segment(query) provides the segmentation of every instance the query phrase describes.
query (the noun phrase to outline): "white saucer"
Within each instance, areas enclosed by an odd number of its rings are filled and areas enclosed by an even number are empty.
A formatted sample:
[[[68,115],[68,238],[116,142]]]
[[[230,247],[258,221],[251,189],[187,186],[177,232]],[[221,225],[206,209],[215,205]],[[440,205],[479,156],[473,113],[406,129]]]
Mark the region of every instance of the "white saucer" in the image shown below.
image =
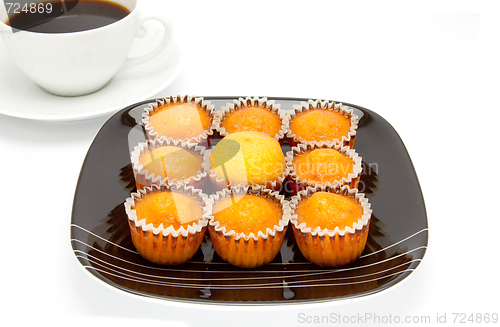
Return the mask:
[[[92,94],[78,97],[61,97],[53,95],[40,88],[19,70],[2,44],[0,42],[0,114],[29,119],[52,121],[66,121],[86,119],[113,113],[130,105],[153,97],[172,83],[181,71],[181,59],[179,45],[173,40],[164,52],[152,60],[115,76],[104,88]],[[154,41],[146,47],[139,47],[139,51],[132,52],[132,56],[136,56],[154,46]],[[147,44],[149,37],[147,36],[143,39],[139,39],[137,43]]]

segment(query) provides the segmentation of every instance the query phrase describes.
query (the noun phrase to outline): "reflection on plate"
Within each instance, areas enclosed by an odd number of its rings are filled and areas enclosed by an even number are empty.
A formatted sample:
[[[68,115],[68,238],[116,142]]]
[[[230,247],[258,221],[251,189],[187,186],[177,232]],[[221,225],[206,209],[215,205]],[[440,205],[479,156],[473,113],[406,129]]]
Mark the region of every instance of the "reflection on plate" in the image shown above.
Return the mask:
[[[318,267],[310,263],[302,256],[295,243],[291,228],[277,258],[268,265],[255,269],[242,269],[227,264],[214,252],[208,234],[197,253],[189,263],[174,267],[158,266],[143,259],[137,252],[132,243],[123,203],[135,186],[129,155],[129,141],[134,145],[145,139],[139,120],[145,104],[141,103],[124,109],[113,116],[98,133],[83,165],[74,200],[71,229],[71,240],[75,255],[84,268],[98,279],[121,290],[138,295],[166,300],[213,304],[288,304],[338,300],[369,295],[391,287],[409,276],[418,266],[426,251],[428,235],[426,211],[418,181],[412,163],[402,142],[395,130],[380,116],[369,110],[349,104],[361,118],[354,149],[363,157],[363,172],[359,189],[365,193],[372,205],[373,213],[367,245],[361,258],[350,265],[334,269]],[[272,98],[286,110],[306,99]],[[219,108],[234,98],[205,97]]]
[[[142,101],[158,94],[174,81],[181,71],[181,58],[178,44],[173,40],[164,52],[152,60],[115,76],[104,88],[92,94],[76,97],[61,97],[50,94],[38,86],[19,70],[1,43],[0,48],[0,114],[28,119],[52,121],[68,121],[86,119],[113,113],[132,103]],[[132,55],[137,57],[137,52]]]

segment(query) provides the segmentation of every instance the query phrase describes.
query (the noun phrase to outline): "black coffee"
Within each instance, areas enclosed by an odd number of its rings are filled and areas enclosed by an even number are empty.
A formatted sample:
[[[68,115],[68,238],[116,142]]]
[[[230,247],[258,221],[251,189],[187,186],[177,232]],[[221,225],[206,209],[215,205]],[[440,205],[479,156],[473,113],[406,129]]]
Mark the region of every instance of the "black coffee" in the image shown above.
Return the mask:
[[[37,5],[35,12],[28,10],[23,11],[20,7],[10,18],[10,26],[20,30],[42,33],[66,33],[84,31],[106,26],[119,20],[131,13],[128,9],[116,3],[102,0],[68,0],[62,1],[54,1],[44,2]]]

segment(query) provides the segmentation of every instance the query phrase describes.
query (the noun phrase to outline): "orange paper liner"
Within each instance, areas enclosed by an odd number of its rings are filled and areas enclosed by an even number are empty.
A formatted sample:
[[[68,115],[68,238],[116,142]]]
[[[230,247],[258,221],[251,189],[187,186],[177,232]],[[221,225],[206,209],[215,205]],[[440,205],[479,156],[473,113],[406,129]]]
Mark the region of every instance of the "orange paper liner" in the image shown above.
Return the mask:
[[[131,154],[131,161],[137,188],[138,190],[148,186],[164,184],[179,183],[194,187],[195,188],[202,189],[207,178],[207,170],[211,169],[210,160],[210,154],[204,146],[200,146],[196,144],[170,138],[169,139],[162,137],[157,139],[139,143],[134,149]],[[202,157],[202,166],[196,175],[188,177],[182,180],[176,179],[171,179],[167,177],[163,178],[147,171],[139,161],[140,156],[148,151],[165,146],[169,146],[178,147],[189,151]]]
[[[268,110],[276,114],[281,121],[281,127],[279,131],[276,135],[270,135],[282,144],[283,141],[289,130],[289,116],[287,112],[281,109],[281,105],[276,103],[274,100],[269,100],[265,97],[261,98],[257,97],[251,97],[241,98],[241,97],[237,100],[233,100],[233,104],[227,102],[226,107],[222,106],[221,111],[214,112],[214,127],[222,138],[229,134],[222,125],[226,116],[240,109],[252,106]]]
[[[214,131],[214,112],[215,108],[210,101],[203,100],[203,97],[187,96],[182,97],[180,96],[175,97],[171,96],[167,98],[158,99],[155,103],[150,103],[142,115],[142,123],[148,139],[155,140],[155,139],[163,136],[158,133],[150,123],[150,116],[153,114],[159,109],[169,104],[175,103],[179,104],[186,103],[193,103],[197,105],[197,107],[207,112],[211,118],[212,122],[210,129],[195,137],[181,139],[184,141],[201,144],[202,145],[210,146],[209,137],[213,135]]]
[[[365,247],[368,234],[370,221],[372,212],[370,208],[370,204],[363,193],[358,193],[358,189],[351,189],[347,186],[333,188],[327,187],[307,188],[291,198],[292,217],[291,222],[296,242],[301,252],[306,259],[315,264],[324,267],[339,267],[354,262],[362,253]],[[314,193],[319,191],[330,192],[339,194],[353,198],[363,207],[363,215],[358,221],[351,226],[340,229],[337,227],[333,230],[317,228],[313,230],[304,223],[298,223],[298,218],[295,212],[296,207],[304,198],[309,197]]]
[[[238,234],[233,230],[227,230],[225,226],[220,226],[219,222],[214,220],[213,214],[209,218],[209,231],[214,249],[221,258],[232,265],[247,268],[255,268],[266,264],[272,261],[276,256],[280,250],[285,237],[289,219],[291,218],[291,213],[288,201],[285,200],[283,196],[271,190],[257,187],[257,188],[241,185],[230,190],[226,189],[218,192],[214,195],[210,196],[210,210],[212,211],[215,204],[223,198],[233,195],[239,195],[250,194],[264,197],[280,205],[282,210],[282,217],[273,229],[268,228],[264,234],[261,230],[257,234],[253,233],[248,234],[242,233]]]
[[[315,109],[319,109],[330,110],[338,112],[342,114],[350,120],[351,125],[350,130],[347,136],[343,136],[341,140],[328,140],[331,141],[336,141],[346,146],[353,148],[358,126],[358,116],[354,114],[351,108],[340,103],[331,102],[323,101],[319,100],[308,100],[308,102],[303,102],[299,105],[293,105],[294,110],[290,117],[290,125],[293,120],[293,118],[299,114],[308,110]],[[296,146],[298,143],[312,141],[310,140],[305,140],[300,137],[295,135],[289,127],[289,131],[287,135],[288,143],[292,146]]]
[[[166,265],[178,265],[189,261],[197,251],[204,237],[207,227],[210,213],[204,205],[208,196],[198,189],[188,186],[175,184],[171,185],[161,184],[160,188],[155,185],[151,187],[147,187],[132,194],[125,202],[125,208],[128,219],[132,240],[134,245],[141,256],[147,260],[157,264]],[[186,228],[182,227],[176,230],[171,225],[166,227],[161,224],[157,228],[151,224],[146,224],[146,219],[138,220],[136,212],[134,208],[135,202],[139,200],[146,194],[153,192],[169,191],[187,194],[196,200],[203,208],[204,212],[201,219]]]
[[[347,146],[343,146],[336,142],[328,142],[323,141],[319,142],[310,142],[300,143],[296,146],[291,148],[291,151],[287,152],[286,157],[287,168],[286,173],[291,182],[288,186],[291,190],[293,195],[309,186],[314,187],[323,186],[333,188],[338,186],[347,185],[351,188],[357,188],[358,186],[362,170],[362,159],[355,150]],[[294,157],[320,148],[327,149],[335,149],[340,153],[351,159],[354,163],[353,171],[349,173],[347,177],[343,177],[341,180],[333,182],[319,182],[300,178],[294,168],[293,163]]]

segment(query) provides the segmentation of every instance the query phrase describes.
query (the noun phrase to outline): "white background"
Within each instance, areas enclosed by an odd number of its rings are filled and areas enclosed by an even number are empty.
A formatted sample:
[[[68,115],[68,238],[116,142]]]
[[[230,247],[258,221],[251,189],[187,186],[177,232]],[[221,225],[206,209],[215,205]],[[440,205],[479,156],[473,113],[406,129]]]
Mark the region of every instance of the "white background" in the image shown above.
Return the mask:
[[[156,326],[258,326],[300,326],[299,313],[312,317],[333,314],[351,315],[371,313],[381,316],[431,316],[434,323],[437,315],[447,314],[447,323],[452,324],[454,312],[500,314],[497,260],[497,241],[500,231],[497,188],[500,182],[495,160],[498,141],[500,13],[494,1],[183,1],[145,0],[142,8],[170,16],[175,26],[174,34],[183,49],[184,67],[179,79],[158,95],[240,95],[283,96],[330,99],[354,103],[377,112],[393,125],[403,140],[414,163],[426,202],[430,235],[428,251],[419,268],[403,283],[380,294],[354,301],[292,307],[234,308],[184,305],[150,301],[117,291],[88,276],[75,258],[70,245],[70,223],[73,195],[82,163],[94,136],[108,117],[76,122],[43,122],[0,116],[0,128],[2,185],[1,280],[2,314],[24,325],[46,322],[79,325],[118,323],[135,327],[144,320]]]

